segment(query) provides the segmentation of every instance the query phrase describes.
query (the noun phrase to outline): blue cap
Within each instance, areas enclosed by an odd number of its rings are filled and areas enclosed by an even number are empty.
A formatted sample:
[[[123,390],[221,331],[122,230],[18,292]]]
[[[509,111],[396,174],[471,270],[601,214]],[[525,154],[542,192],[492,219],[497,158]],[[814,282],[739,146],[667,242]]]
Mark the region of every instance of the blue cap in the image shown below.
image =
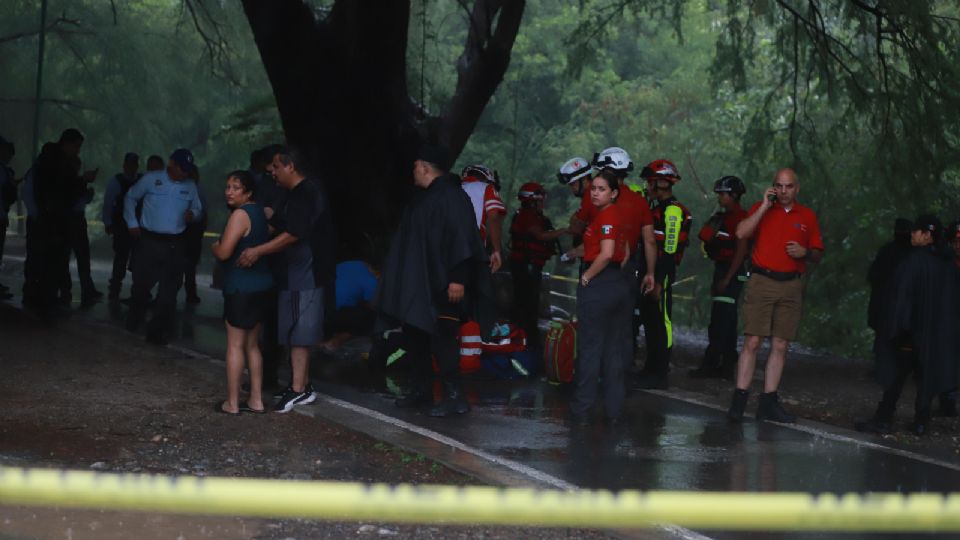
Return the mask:
[[[177,164],[184,173],[188,173],[196,169],[193,154],[188,149],[182,148],[178,148],[170,155],[170,160]]]

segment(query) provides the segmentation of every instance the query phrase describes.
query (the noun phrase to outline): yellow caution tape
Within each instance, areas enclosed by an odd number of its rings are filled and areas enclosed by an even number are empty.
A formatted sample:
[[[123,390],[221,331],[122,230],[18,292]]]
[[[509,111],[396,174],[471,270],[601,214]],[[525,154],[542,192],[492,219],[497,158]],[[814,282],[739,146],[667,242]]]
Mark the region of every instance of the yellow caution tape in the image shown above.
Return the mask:
[[[579,284],[579,279],[570,277],[557,274],[552,274],[544,272],[542,276],[546,278],[570,283]]]
[[[605,528],[636,528],[667,524],[708,529],[858,531],[922,531],[929,532],[960,531],[960,494],[844,494],[687,492],[653,491],[568,491],[515,488],[396,485],[206,477],[182,477],[0,467],[0,504],[36,505],[193,514],[210,514],[261,517],[427,523],[443,523]]]

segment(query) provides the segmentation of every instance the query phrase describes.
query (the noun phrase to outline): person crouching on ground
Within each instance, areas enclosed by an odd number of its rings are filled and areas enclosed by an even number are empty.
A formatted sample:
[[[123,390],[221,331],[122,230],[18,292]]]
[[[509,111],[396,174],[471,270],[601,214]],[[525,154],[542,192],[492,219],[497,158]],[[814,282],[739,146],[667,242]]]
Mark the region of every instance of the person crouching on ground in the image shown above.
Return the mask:
[[[624,356],[631,353],[629,326],[624,322],[630,320],[633,303],[629,285],[620,267],[628,256],[622,216],[615,203],[620,191],[620,180],[613,171],[603,170],[591,183],[591,198],[598,211],[583,234],[582,255],[586,268],[581,277],[577,292],[578,348],[573,397],[571,405],[571,420],[574,425],[586,425],[589,421],[589,412],[596,398],[599,376],[604,387],[604,412],[609,422],[614,423],[618,421],[625,395],[624,374],[626,363]]]
[[[265,413],[265,408],[262,399],[262,356],[259,346],[259,335],[267,310],[273,310],[271,291],[274,284],[271,271],[265,259],[261,259],[245,269],[236,265],[237,259],[244,249],[262,244],[269,240],[267,221],[263,208],[253,200],[255,185],[253,177],[247,171],[234,171],[228,175],[224,195],[228,206],[232,211],[222,235],[210,248],[223,267],[223,314],[227,336],[226,366],[228,399],[215,407],[219,411],[230,415],[242,412]],[[245,405],[239,403],[240,386],[245,360],[248,367],[250,379],[250,394]]]

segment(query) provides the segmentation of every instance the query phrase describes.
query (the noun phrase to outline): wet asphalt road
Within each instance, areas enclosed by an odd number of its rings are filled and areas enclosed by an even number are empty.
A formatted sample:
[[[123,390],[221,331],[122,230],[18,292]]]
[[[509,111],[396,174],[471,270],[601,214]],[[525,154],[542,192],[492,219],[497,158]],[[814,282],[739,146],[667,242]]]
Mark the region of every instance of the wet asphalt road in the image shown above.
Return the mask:
[[[491,454],[514,461],[582,488],[722,491],[883,492],[944,492],[960,490],[960,464],[928,462],[826,434],[810,433],[769,423],[727,424],[723,412],[656,393],[634,392],[628,396],[622,424],[610,428],[598,422],[587,428],[566,427],[566,390],[540,381],[467,381],[467,393],[475,410],[459,419],[433,419],[413,411],[398,410],[392,405],[391,380],[372,380],[358,360],[326,360],[320,370],[313,371],[317,391],[425,428]],[[172,344],[221,358],[224,338],[220,312],[220,292],[201,286],[202,304],[184,308],[177,326],[181,336]],[[713,538],[914,538],[918,535],[839,534],[835,535],[697,531]],[[84,312],[85,316],[120,323],[126,308],[103,302]],[[19,261],[7,259],[1,281],[18,291]],[[106,283],[105,267],[101,262],[94,270],[96,283]],[[924,538],[953,538],[948,535],[929,535]]]

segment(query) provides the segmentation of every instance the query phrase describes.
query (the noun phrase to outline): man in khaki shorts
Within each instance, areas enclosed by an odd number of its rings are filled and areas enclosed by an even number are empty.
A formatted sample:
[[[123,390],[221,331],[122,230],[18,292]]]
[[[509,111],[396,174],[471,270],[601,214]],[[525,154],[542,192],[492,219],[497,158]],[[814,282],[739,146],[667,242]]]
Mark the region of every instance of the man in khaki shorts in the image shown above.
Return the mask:
[[[771,338],[771,349],[766,366],[763,392],[760,396],[756,419],[793,424],[797,417],[786,412],[779,404],[777,392],[784,366],[786,352],[790,341],[794,340],[801,316],[803,286],[802,277],[808,261],[816,263],[822,259],[824,249],[816,214],[795,200],[800,187],[796,172],[785,167],[775,174],[773,186],[765,191],[763,199],[750,208],[748,217],[738,224],[736,232],[737,239],[753,239],[751,276],[746,286],[743,304],[745,343],[738,360],[736,384],[728,414],[730,421],[741,422],[744,413],[755,368],[757,352],[765,336]]]

